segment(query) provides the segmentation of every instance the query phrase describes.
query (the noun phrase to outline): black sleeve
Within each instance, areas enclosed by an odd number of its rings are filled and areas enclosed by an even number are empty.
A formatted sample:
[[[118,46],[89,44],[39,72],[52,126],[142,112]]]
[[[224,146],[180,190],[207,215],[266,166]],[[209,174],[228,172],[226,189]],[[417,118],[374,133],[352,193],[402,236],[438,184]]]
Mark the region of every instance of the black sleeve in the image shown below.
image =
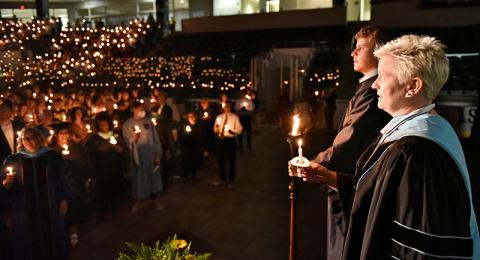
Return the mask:
[[[331,159],[327,166],[330,169],[353,175],[355,170],[355,163],[366,148],[372,143],[379,132],[386,124],[391,117],[382,110],[377,107],[378,98],[376,92],[368,89],[359,94],[352,102],[348,115],[345,115],[345,121],[342,128],[337,135],[333,143],[333,151]]]

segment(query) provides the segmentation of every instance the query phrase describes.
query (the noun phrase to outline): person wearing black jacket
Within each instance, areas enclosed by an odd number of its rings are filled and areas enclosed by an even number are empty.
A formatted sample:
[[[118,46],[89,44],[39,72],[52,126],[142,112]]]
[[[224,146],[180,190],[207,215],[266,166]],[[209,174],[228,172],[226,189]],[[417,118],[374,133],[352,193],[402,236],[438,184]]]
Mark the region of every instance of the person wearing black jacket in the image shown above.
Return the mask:
[[[197,178],[197,172],[202,163],[203,156],[202,152],[204,145],[203,135],[201,126],[197,122],[197,118],[195,112],[189,112],[187,115],[187,123],[183,125],[179,132],[179,140],[181,148],[182,163],[183,173],[183,178],[186,180],[190,179],[194,182]]]
[[[100,219],[104,217],[109,210],[114,217],[117,213],[121,186],[122,186],[122,178],[127,167],[126,152],[126,147],[122,138],[113,131],[113,125],[111,119],[107,113],[103,112],[96,116],[95,123],[96,134],[90,136],[86,143],[87,150],[92,162],[93,173],[96,183],[95,183],[97,210],[97,215]]]
[[[355,173],[355,163],[365,149],[374,141],[380,130],[390,120],[391,116],[377,107],[378,98],[375,90],[370,87],[377,78],[377,68],[378,62],[373,53],[375,46],[381,42],[384,36],[381,28],[374,26],[367,26],[360,29],[355,36],[356,42],[356,48],[352,51],[351,55],[353,59],[354,70],[363,74],[363,76],[356,87],[354,96],[349,100],[348,106],[342,120],[337,134],[332,145],[324,151],[319,153],[314,161],[323,165],[330,169],[351,174]],[[328,194],[328,221],[327,226],[328,234],[327,259],[340,259],[344,242],[348,221],[344,209],[350,205],[343,205],[339,199],[337,191],[333,189],[329,189]]]

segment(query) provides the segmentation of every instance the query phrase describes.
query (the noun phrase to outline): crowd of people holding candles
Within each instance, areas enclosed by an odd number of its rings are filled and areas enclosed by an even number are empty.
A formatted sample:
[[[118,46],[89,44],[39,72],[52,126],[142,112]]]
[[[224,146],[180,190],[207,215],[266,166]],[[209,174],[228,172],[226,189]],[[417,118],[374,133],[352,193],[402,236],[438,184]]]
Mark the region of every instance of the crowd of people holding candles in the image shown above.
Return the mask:
[[[0,160],[4,163],[0,171],[2,182],[0,189],[0,256],[15,259],[68,259],[69,246],[75,246],[81,239],[77,225],[92,219],[102,220],[117,214],[120,200],[131,195],[134,201],[130,209],[133,214],[151,207],[157,210],[164,210],[158,196],[169,192],[171,177],[179,177],[194,184],[205,157],[215,155],[217,142],[234,144],[224,151],[220,144],[218,162],[221,173],[214,185],[227,184],[232,189],[235,172],[235,152],[236,138],[242,139],[242,123],[245,128],[247,147],[251,149],[252,117],[257,100],[245,73],[224,67],[219,57],[203,56],[145,56],[160,40],[161,29],[151,16],[145,20],[135,19],[126,24],[107,27],[100,23],[94,27],[78,22],[73,26],[63,26],[60,19],[34,19],[25,23],[14,19],[0,21],[0,46],[3,55],[0,59],[1,78],[0,105],[0,122],[2,129],[0,136]],[[187,103],[185,96],[194,92],[198,102]],[[228,97],[235,88],[241,95]],[[227,108],[229,121],[221,119]],[[229,178],[224,177],[228,164]],[[222,93],[219,100],[214,100],[218,93]]]
[[[70,234],[70,245],[76,245],[79,240],[77,225],[93,218],[101,220],[117,214],[120,200],[128,196],[130,190],[134,200],[131,210],[132,214],[150,208],[163,211],[164,207],[157,196],[169,192],[170,179],[178,176],[187,182],[195,183],[199,177],[197,173],[206,155],[213,156],[216,149],[215,140],[233,142],[233,150],[225,150],[219,145],[219,163],[223,170],[229,164],[229,180],[225,179],[225,171],[222,170],[216,185],[229,183],[228,187],[233,188],[235,165],[234,161],[236,137],[243,132],[240,121],[251,124],[251,117],[254,106],[255,93],[247,89],[233,104],[225,93],[217,103],[202,98],[198,104],[187,111],[184,104],[176,104],[174,100],[159,89],[141,88],[106,89],[69,91],[62,89],[23,88],[15,91],[9,90],[3,92],[0,107],[0,122],[2,126],[1,143],[3,167],[0,175],[3,180],[1,205],[3,230],[12,230],[12,236],[2,238],[14,244],[12,252],[25,254],[25,241],[43,244],[51,242],[60,248],[54,252],[37,252],[33,248],[30,254],[51,254],[65,251],[69,244],[57,244],[68,239],[61,234]],[[63,221],[63,216],[69,229],[64,231],[57,221]],[[36,179],[28,179],[31,170],[37,172]],[[251,149],[251,127],[247,126],[250,130],[247,145]],[[31,223],[31,217],[41,217],[38,223]],[[224,120],[224,110],[228,109],[229,121]],[[52,234],[41,232],[45,228],[51,228]],[[53,214],[58,207],[64,216]],[[231,112],[231,107],[235,107],[240,117]],[[28,195],[40,199],[28,202]],[[45,174],[43,179],[38,173]]]

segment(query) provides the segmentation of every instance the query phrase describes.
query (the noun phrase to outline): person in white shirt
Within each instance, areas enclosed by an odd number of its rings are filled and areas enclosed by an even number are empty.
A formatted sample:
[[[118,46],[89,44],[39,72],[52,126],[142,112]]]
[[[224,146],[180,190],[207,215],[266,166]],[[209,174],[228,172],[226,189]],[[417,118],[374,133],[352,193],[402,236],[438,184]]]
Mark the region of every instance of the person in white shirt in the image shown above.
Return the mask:
[[[212,184],[216,186],[228,183],[228,188],[233,188],[236,170],[235,153],[236,148],[235,137],[242,133],[243,129],[238,116],[231,112],[231,106],[229,102],[225,103],[224,112],[217,116],[214,125],[214,132],[218,138],[217,141],[217,146],[219,170],[219,179]],[[228,180],[226,174],[226,166],[227,162],[229,171]]]

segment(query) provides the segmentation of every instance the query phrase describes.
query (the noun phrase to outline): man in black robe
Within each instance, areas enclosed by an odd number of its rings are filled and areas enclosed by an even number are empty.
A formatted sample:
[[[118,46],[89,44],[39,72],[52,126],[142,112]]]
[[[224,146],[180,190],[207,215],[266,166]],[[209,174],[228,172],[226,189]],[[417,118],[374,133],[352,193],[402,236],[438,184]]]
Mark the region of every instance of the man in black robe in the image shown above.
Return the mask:
[[[363,154],[357,162],[355,177],[333,172],[319,164],[313,162],[311,167],[304,170],[304,180],[311,182],[324,183],[338,190],[343,205],[351,205],[347,210],[349,218],[348,230],[343,251],[343,259],[430,259],[443,258],[466,259],[480,259],[480,242],[475,214],[473,210],[472,196],[469,177],[461,145],[452,127],[432,109],[436,106],[432,102],[448,78],[448,61],[443,50],[445,46],[433,38],[407,35],[390,42],[374,52],[379,59],[379,77],[372,86],[379,96],[378,106],[394,117],[381,131],[379,137]]]
[[[320,153],[314,161],[320,163],[333,170],[353,174],[355,167],[355,163],[361,154],[373,141],[381,128],[384,127],[391,117],[386,113],[377,107],[377,96],[375,92],[371,87],[372,83],[377,79],[377,59],[373,56],[373,52],[376,45],[382,42],[385,34],[379,27],[373,26],[365,26],[355,35],[356,43],[356,47],[351,54],[353,58],[354,70],[363,74],[363,76],[356,87],[354,96],[350,100],[336,136],[331,147]],[[331,188],[328,192],[328,219],[327,258],[333,260],[340,259],[346,230],[347,221],[343,213],[344,207],[338,197],[338,193]]]

